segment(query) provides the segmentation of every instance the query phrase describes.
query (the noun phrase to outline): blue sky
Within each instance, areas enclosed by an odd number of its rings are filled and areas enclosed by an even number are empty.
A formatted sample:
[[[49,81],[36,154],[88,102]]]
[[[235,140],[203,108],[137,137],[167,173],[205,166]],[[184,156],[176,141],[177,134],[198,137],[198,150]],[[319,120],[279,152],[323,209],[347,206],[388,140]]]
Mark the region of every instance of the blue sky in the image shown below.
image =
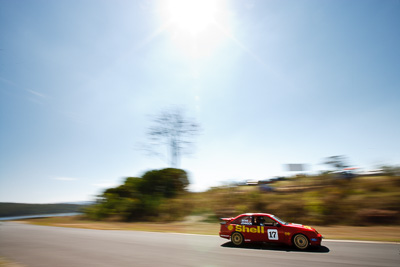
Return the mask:
[[[203,132],[196,140],[195,154],[181,159],[181,167],[190,173],[191,190],[201,190],[230,181],[268,178],[278,175],[288,175],[282,165],[288,163],[307,163],[313,173],[330,167],[319,164],[328,156],[345,155],[352,166],[370,169],[382,164],[400,164],[400,1],[227,1],[163,1],[159,0],[141,1],[16,1],[0,0],[0,201],[38,203],[91,200],[105,188],[119,184],[128,176],[140,176],[147,170],[168,167],[167,163],[158,158],[152,158],[136,148],[146,141],[146,130],[151,124],[150,116],[172,106],[184,107],[187,117],[195,118],[202,126]]]

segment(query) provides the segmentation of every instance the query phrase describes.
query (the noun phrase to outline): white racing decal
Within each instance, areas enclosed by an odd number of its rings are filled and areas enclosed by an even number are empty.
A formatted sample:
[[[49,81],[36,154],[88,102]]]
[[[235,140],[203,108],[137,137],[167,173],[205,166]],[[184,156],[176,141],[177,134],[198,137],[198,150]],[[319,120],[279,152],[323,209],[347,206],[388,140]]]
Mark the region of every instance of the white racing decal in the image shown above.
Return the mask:
[[[275,229],[268,229],[267,231],[269,241],[270,240],[278,240],[278,231]]]
[[[246,225],[252,225],[251,221],[250,221],[243,219],[241,223],[241,224]]]

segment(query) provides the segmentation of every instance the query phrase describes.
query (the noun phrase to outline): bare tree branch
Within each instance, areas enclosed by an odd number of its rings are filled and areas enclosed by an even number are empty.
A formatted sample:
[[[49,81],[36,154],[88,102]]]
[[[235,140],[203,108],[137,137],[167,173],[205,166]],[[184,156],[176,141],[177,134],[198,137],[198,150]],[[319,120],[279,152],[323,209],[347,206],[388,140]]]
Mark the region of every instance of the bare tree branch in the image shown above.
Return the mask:
[[[167,154],[169,159],[169,164],[173,167],[178,167],[181,156],[189,154],[193,147],[192,146],[194,137],[200,133],[200,125],[192,119],[185,119],[183,110],[179,108],[170,108],[162,111],[153,119],[153,125],[148,128],[147,134],[149,142],[147,149],[151,151],[153,155]],[[157,153],[163,146],[167,148],[166,153]]]

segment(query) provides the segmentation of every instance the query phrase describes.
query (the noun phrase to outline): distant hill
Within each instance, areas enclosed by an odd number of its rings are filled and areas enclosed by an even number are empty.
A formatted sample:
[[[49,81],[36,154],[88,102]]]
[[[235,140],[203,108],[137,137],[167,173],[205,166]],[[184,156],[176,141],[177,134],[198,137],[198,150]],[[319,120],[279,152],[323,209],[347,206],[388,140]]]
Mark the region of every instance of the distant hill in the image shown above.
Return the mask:
[[[83,207],[88,205],[74,204],[37,204],[15,203],[0,203],[0,217],[24,216],[27,215],[51,214],[62,213],[66,213],[81,212]]]

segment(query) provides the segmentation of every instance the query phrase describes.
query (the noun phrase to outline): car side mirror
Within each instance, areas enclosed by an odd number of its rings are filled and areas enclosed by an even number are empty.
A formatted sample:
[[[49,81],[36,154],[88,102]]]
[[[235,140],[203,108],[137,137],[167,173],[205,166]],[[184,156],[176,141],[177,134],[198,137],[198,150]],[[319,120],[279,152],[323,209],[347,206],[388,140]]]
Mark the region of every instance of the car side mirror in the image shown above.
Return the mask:
[[[276,227],[280,227],[282,226],[278,223],[276,223]]]

